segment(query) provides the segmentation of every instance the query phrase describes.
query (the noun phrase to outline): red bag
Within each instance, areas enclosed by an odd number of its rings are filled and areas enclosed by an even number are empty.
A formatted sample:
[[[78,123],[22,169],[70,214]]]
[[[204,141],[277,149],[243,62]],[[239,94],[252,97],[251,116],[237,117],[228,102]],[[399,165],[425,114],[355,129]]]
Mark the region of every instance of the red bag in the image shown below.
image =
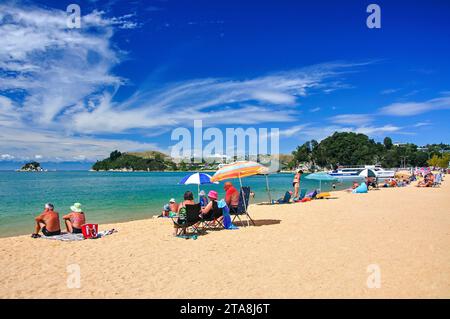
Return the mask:
[[[84,238],[87,239],[97,238],[98,230],[98,224],[85,224],[81,227]]]

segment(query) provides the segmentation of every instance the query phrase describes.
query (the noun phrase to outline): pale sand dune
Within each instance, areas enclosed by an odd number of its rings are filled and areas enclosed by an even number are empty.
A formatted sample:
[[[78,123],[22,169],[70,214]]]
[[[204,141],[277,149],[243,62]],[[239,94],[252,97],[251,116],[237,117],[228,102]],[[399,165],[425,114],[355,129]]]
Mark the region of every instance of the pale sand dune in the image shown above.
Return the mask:
[[[211,232],[197,240],[185,240],[172,237],[172,225],[170,220],[152,219],[112,225],[102,225],[102,229],[114,227],[120,231],[103,239],[78,242],[59,242],[32,239],[27,236],[0,239],[0,297],[63,298],[91,297],[152,298],[238,298],[267,298],[341,297],[374,298],[384,297],[417,298],[429,297],[450,298],[450,182],[440,188],[422,189],[412,187],[381,190],[359,195],[340,192],[334,194],[337,199],[321,200],[305,203],[275,206],[251,206],[251,213],[261,226]],[[74,262],[81,266],[81,289],[68,289],[66,283],[68,273],[66,267]],[[371,289],[367,288],[368,268],[372,264],[379,265],[381,272],[381,288]]]

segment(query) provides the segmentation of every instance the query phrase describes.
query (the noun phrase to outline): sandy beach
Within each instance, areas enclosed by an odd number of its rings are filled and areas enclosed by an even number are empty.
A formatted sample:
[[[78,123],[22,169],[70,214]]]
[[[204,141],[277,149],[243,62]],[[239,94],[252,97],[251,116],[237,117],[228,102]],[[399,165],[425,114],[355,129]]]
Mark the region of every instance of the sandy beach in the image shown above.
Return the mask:
[[[195,240],[186,240],[172,237],[172,220],[152,219],[110,225],[101,225],[101,229],[117,228],[119,233],[97,240],[87,240],[80,242],[58,242],[21,236],[0,239],[0,298],[7,298],[225,298],[450,298],[450,184],[447,180],[440,188],[427,189],[412,187],[374,190],[366,194],[351,194],[344,192],[335,192],[332,199],[276,206],[252,205],[249,212],[257,222],[257,227],[242,227],[238,230],[211,231]],[[68,288],[67,281],[73,264],[80,266],[81,288]],[[367,282],[374,269],[379,269],[380,288],[369,288]]]

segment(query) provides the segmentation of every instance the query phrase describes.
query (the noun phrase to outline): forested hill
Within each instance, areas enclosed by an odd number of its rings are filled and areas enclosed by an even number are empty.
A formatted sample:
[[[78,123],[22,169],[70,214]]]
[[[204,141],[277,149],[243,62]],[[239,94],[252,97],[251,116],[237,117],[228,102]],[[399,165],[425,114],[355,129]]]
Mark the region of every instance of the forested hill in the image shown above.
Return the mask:
[[[430,144],[420,147],[411,143],[394,144],[389,137],[384,138],[383,143],[377,142],[365,135],[351,132],[335,132],[334,134],[322,140],[320,143],[315,140],[309,141],[299,146],[293,153],[294,159],[290,164],[292,168],[301,163],[307,163],[311,166],[324,167],[331,168],[337,165],[361,165],[380,164],[384,167],[421,166],[432,166],[447,167],[450,159],[450,145],[446,144]]]
[[[176,170],[176,164],[166,155],[162,153],[153,151],[152,152],[136,153],[122,153],[116,150],[112,152],[108,158],[96,162],[91,169],[98,171],[121,170],[146,171]]]
[[[351,132],[336,132],[319,142],[312,140],[298,146],[292,155],[280,155],[280,169],[293,169],[303,164],[313,169],[318,168],[333,168],[338,165],[362,165],[379,164],[387,168],[413,166],[433,166],[446,168],[450,160],[450,144],[430,144],[420,147],[412,143],[394,144],[391,138],[386,137],[382,143],[376,142],[365,135]],[[111,153],[109,157],[94,164],[92,169],[98,171],[121,170],[146,171],[155,171],[174,170],[186,171],[217,170],[218,162],[205,162],[197,163],[190,159],[175,163],[170,156],[156,151],[128,153],[122,153],[117,150]]]

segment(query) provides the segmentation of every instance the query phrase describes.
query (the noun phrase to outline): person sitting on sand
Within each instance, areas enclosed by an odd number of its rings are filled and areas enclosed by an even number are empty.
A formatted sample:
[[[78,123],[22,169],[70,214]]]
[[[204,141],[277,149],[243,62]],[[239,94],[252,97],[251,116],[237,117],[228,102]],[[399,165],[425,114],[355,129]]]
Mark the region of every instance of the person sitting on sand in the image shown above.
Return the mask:
[[[430,174],[425,175],[424,180],[418,183],[417,186],[418,187],[432,187],[434,183],[434,175],[432,173],[428,173]]]
[[[39,231],[42,231],[43,235],[48,236],[61,235],[59,215],[58,212],[54,211],[54,205],[50,203],[45,204],[45,209],[40,215],[35,218],[36,224],[34,233],[32,234],[32,238],[36,238],[40,237]]]
[[[359,183],[355,181],[353,181],[352,186],[351,188],[345,189],[345,191],[350,192],[351,192],[358,187],[359,187]]]
[[[82,233],[82,225],[86,223],[86,218],[84,213],[81,207],[82,205],[79,203],[75,203],[74,205],[70,207],[71,211],[70,213],[64,216],[63,217],[66,226],[67,232],[71,233],[76,234]]]
[[[170,215],[170,209],[169,204],[165,204],[163,207],[162,213],[158,216],[157,216],[158,218],[165,217],[169,217]]]
[[[173,198],[172,197],[169,201],[169,204],[170,212],[174,212],[174,213],[178,212],[178,206],[179,206],[175,199]]]
[[[231,182],[225,182],[224,185],[224,189],[226,193],[225,196],[225,201],[227,205],[232,213],[237,213],[237,210],[239,202],[239,193],[237,189],[233,186]]]
[[[163,206],[162,214],[157,217],[170,217],[178,212],[178,204],[174,198],[171,198],[168,203]]]

